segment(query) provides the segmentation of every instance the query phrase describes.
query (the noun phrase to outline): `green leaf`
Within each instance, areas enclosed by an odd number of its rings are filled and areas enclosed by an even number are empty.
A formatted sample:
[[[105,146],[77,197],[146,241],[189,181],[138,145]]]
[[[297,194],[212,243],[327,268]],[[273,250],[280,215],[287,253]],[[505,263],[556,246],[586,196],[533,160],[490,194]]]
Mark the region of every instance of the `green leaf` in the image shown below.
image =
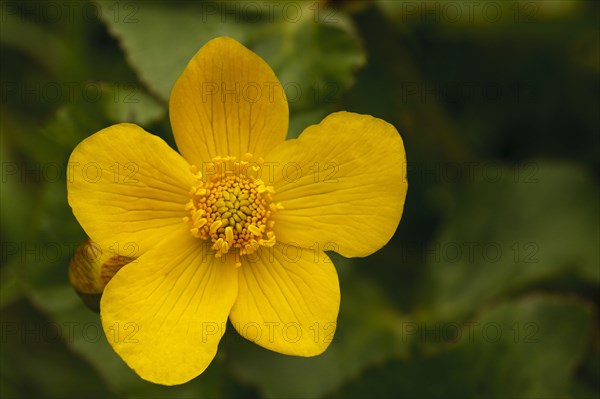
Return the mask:
[[[355,70],[365,62],[365,56],[351,22],[344,14],[328,9],[317,8],[318,3],[274,3],[272,8],[255,9],[242,3],[140,2],[129,2],[125,5],[99,1],[104,21],[113,35],[119,39],[131,65],[150,89],[166,101],[173,85],[193,55],[209,40],[219,36],[231,36],[254,50],[272,66],[287,92],[292,115],[299,110],[308,110],[323,106],[332,106],[353,82]],[[300,131],[291,131],[293,137]],[[127,10],[117,10],[125,6]],[[120,11],[120,16],[114,16]]]
[[[471,168],[472,179],[465,189],[454,197],[455,207],[448,210],[449,216],[443,228],[423,255],[427,260],[431,283],[427,294],[431,299],[430,306],[424,310],[423,317],[452,321],[461,320],[486,302],[523,289],[535,283],[552,280],[560,280],[566,276],[573,276],[581,282],[596,285],[600,282],[599,255],[598,248],[600,217],[598,210],[599,190],[592,177],[583,169],[565,164],[529,162],[511,168],[492,165]]]
[[[74,103],[59,109],[54,117],[42,130],[42,136],[52,141],[64,149],[71,150],[81,141],[90,135],[113,124],[127,122],[146,127],[158,121],[166,116],[165,108],[138,87],[134,86],[122,86],[105,83],[90,83],[86,95]]]
[[[568,397],[576,370],[592,338],[593,310],[589,305],[580,301],[561,297],[534,296],[516,301],[501,304],[489,309],[479,318],[469,323],[457,326],[460,335],[456,344],[450,349],[433,357],[416,358],[411,361],[396,360],[370,370],[355,381],[348,384],[332,396],[338,398],[386,398],[390,397],[449,398],[539,398]],[[428,341],[435,337],[435,333],[429,332],[426,336],[422,331],[414,338]],[[430,324],[429,328],[435,331],[435,326]]]
[[[321,355],[311,358],[296,357],[283,355],[261,348],[233,333],[226,335],[230,365],[233,371],[241,380],[257,387],[260,393],[267,398],[295,397],[308,398],[318,398],[333,390],[369,366],[383,361],[392,356],[406,357],[410,341],[403,335],[402,327],[405,319],[389,302],[374,285],[349,273],[343,273],[341,277],[342,302],[337,328],[330,347]],[[343,265],[339,270],[348,266]]]
[[[108,80],[122,83],[135,81],[135,76],[128,68],[117,46],[105,37],[105,28],[96,17],[97,9],[88,1],[83,2],[50,4],[42,2],[2,2],[2,24],[0,24],[0,42],[3,46],[3,57],[7,56],[10,62],[6,62],[3,69],[9,70],[9,81],[5,82],[10,91],[9,101],[17,99],[21,109],[23,102],[39,107],[69,101],[73,93],[86,90],[85,82],[95,80]],[[19,66],[17,60],[13,55],[13,51],[27,56],[25,68],[28,76],[14,80],[14,68]],[[28,91],[27,96],[23,96],[23,90]],[[5,54],[7,48],[13,50]],[[34,95],[36,101],[30,102]],[[16,83],[20,85],[11,86]]]
[[[265,59],[274,70],[286,91],[292,111],[334,103],[354,81],[354,74],[357,68],[363,65],[366,59],[351,21],[343,13],[323,10],[315,15],[314,4],[307,3],[301,10],[302,19],[294,23],[283,18],[275,24],[265,25],[263,34],[253,33],[248,34],[250,47]]]

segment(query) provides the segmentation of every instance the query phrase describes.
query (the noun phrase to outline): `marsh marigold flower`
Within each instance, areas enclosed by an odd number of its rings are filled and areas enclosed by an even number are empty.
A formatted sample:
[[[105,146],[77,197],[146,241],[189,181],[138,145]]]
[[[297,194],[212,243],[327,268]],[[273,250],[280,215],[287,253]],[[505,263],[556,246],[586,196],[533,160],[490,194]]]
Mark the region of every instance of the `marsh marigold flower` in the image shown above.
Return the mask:
[[[173,133],[181,155],[159,138],[132,124],[117,124],[93,134],[75,148],[69,160],[68,199],[75,216],[90,238],[103,248],[136,244],[135,260],[121,268],[105,286],[100,306],[101,321],[108,340],[118,355],[145,380],[167,385],[182,384],[203,372],[214,358],[228,319],[241,335],[265,348],[287,355],[315,356],[326,350],[336,322],[341,298],[336,270],[324,251],[334,251],[346,257],[365,257],[382,247],[392,237],[401,217],[406,193],[405,154],[401,138],[393,126],[375,117],[340,111],[327,116],[321,123],[309,127],[296,139],[285,141],[288,128],[288,105],[283,89],[272,70],[261,58],[231,38],[221,37],[210,41],[195,54],[172,89],[169,107]]]

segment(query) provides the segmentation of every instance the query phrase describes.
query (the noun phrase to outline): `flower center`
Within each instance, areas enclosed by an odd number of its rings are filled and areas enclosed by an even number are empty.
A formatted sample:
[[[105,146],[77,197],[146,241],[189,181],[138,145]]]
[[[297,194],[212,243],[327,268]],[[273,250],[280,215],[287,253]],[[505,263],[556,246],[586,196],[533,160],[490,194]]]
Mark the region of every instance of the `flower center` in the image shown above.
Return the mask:
[[[272,204],[271,195],[275,191],[257,177],[263,160],[253,163],[247,162],[252,158],[252,154],[246,154],[241,162],[236,161],[236,157],[214,158],[205,171],[206,179],[202,179],[202,175],[194,164],[191,170],[198,182],[192,186],[189,194],[191,199],[185,206],[191,215],[184,218],[184,222],[191,224],[190,232],[195,237],[206,240],[210,239],[217,258],[231,251],[236,254],[236,266],[241,266],[239,255],[253,254],[260,246],[272,247],[276,242],[273,230],[274,221],[268,221],[271,214],[282,208],[281,204]]]

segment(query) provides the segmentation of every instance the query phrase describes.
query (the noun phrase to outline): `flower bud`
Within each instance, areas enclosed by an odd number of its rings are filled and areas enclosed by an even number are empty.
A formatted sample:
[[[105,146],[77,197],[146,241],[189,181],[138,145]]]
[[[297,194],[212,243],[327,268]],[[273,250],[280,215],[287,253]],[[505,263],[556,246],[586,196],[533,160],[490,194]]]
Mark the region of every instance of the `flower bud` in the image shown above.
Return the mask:
[[[105,287],[111,279],[121,268],[136,259],[131,257],[121,256],[104,250],[96,243],[87,238],[76,250],[68,268],[68,275],[70,283],[82,299],[86,306],[99,313],[100,307],[100,300]]]

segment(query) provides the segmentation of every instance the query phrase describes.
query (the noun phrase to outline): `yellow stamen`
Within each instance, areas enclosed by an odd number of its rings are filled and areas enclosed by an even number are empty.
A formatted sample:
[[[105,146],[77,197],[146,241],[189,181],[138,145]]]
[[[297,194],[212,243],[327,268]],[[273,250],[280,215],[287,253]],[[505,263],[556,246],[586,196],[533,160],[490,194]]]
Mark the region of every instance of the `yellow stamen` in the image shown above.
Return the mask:
[[[252,224],[247,227],[250,232],[255,235],[258,236],[262,235],[262,234],[259,228]]]
[[[231,226],[227,227],[226,226],[225,233],[226,239],[228,243],[232,243],[233,241],[234,236],[233,235],[233,230]]]
[[[224,223],[220,220],[216,220],[218,221],[214,221],[210,226],[210,231],[211,233],[215,233],[222,225]]]
[[[191,215],[184,218],[184,222],[191,224],[190,232],[193,236],[210,242],[217,258],[230,252],[234,252],[236,268],[242,266],[240,256],[254,253],[260,246],[271,247],[277,243],[273,229],[274,222],[269,218],[272,214],[283,208],[280,203],[274,204],[270,202],[275,189],[256,177],[260,169],[256,164],[261,165],[265,162],[261,158],[253,165],[248,162],[253,158],[251,154],[245,154],[239,163],[235,157],[216,157],[206,169],[204,178],[195,165],[190,168],[198,182],[189,190],[190,200],[184,207]]]

